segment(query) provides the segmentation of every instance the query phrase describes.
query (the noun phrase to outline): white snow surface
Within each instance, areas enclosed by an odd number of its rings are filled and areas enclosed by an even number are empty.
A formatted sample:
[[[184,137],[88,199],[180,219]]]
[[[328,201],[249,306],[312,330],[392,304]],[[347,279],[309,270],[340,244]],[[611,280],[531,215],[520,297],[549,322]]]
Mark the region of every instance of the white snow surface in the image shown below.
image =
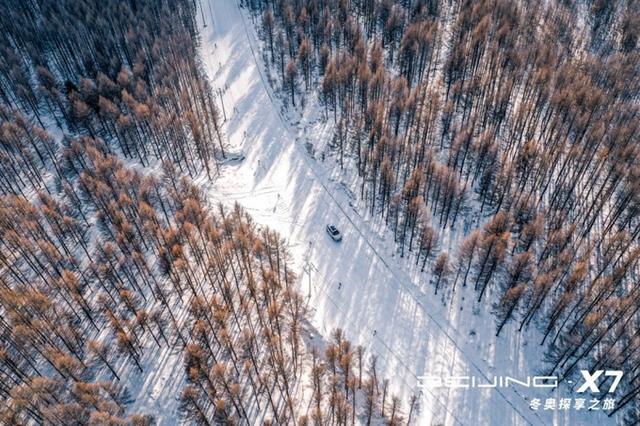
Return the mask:
[[[203,179],[198,182],[208,190],[212,202],[240,203],[258,224],[271,227],[287,239],[299,277],[300,290],[308,299],[313,326],[326,338],[339,326],[354,345],[363,345],[369,353],[378,354],[379,376],[390,379],[390,389],[401,398],[406,415],[411,394],[419,393],[418,376],[460,375],[476,377],[478,382],[491,382],[494,376],[511,376],[518,378],[543,374],[541,360],[544,354],[536,328],[518,333],[513,323],[508,324],[499,338],[495,338],[496,324],[489,307],[475,304],[476,295],[471,287],[458,287],[453,299],[434,296],[427,272],[421,273],[411,258],[402,259],[396,254],[392,236],[377,218],[371,218],[349,190],[355,183],[353,175],[342,173],[331,155],[323,162],[309,154],[305,146],[324,147],[332,135],[331,123],[322,123],[319,106],[311,101],[298,113],[287,113],[270,86],[251,17],[232,0],[202,0],[203,14],[197,17],[201,28],[201,55],[216,92],[221,89],[227,119],[222,129],[236,158],[223,164],[221,176],[212,182]],[[439,389],[423,392],[415,423],[422,425],[500,425],[555,424],[559,425],[614,424],[614,420],[599,412],[530,409],[529,402],[532,398],[582,398],[563,385],[555,391],[518,387],[498,389]],[[154,372],[129,386],[135,401],[130,409],[155,415],[160,424],[177,424],[177,398],[183,383],[182,357],[178,352],[163,351],[144,366]],[[462,235],[443,235],[442,250],[454,252]],[[343,235],[343,242],[333,243],[323,228],[330,223],[336,225]]]

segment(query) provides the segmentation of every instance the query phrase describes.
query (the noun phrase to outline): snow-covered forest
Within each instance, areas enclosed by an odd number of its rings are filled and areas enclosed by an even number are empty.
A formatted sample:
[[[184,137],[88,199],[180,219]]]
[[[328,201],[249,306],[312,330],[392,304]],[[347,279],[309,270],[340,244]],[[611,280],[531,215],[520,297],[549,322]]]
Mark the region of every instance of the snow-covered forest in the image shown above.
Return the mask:
[[[637,424],[640,420],[640,3],[634,0],[520,1],[496,0],[0,0],[0,425],[290,424],[294,425],[525,424]],[[554,389],[518,386],[477,389],[423,386],[422,376],[454,375],[490,382],[495,376],[554,377]],[[585,393],[578,389],[587,371],[604,373]],[[342,242],[334,242],[324,230],[331,223],[341,230]],[[614,392],[603,394],[613,386],[610,371],[624,372]]]

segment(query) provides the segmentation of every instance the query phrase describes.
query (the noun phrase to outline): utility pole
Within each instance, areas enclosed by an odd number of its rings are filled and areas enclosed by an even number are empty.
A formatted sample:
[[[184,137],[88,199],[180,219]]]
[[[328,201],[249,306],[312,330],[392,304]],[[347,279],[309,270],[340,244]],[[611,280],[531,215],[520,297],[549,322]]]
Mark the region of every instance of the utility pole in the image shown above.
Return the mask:
[[[308,249],[305,255],[305,265],[302,269],[308,274],[309,284],[308,295],[308,299],[312,298],[311,297],[311,286],[312,288],[311,274],[312,270],[317,270],[310,260],[310,255],[312,247],[312,241],[309,241],[309,244]]]
[[[207,26],[206,21],[205,23],[204,10],[203,5],[201,0],[200,3],[201,14],[203,23],[203,27],[206,28]]]
[[[211,1],[206,2],[208,3],[208,7],[210,12],[211,21],[212,25],[214,25],[214,21],[213,16],[211,5]]]
[[[309,282],[308,287],[308,293],[307,298],[310,299],[311,295],[311,271],[310,262],[307,260],[303,269],[308,275]]]
[[[223,100],[223,96],[221,88],[219,88],[219,94],[221,102],[223,113],[225,123],[227,120],[226,113]]]

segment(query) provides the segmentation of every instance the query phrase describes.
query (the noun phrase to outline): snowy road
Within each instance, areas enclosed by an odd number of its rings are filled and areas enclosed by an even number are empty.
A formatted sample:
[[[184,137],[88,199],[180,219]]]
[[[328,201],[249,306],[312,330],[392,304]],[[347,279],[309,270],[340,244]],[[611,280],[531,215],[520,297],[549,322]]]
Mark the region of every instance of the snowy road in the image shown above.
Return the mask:
[[[492,336],[495,330],[491,317],[474,318],[471,313],[443,308],[438,297],[423,292],[390,251],[391,246],[353,207],[347,192],[338,185],[340,177],[328,172],[323,163],[312,158],[305,148],[304,141],[331,138],[328,128],[319,123],[310,130],[287,121],[279,110],[281,104],[269,87],[252,24],[232,0],[203,0],[206,27],[202,28],[203,40],[202,55],[215,88],[223,90],[224,106],[228,120],[223,128],[234,151],[241,151],[246,157],[243,162],[224,165],[222,176],[209,186],[212,200],[231,204],[237,201],[260,223],[276,230],[289,241],[298,270],[302,292],[308,294],[315,327],[326,337],[336,327],[342,327],[351,341],[379,355],[381,374],[390,379],[392,389],[406,405],[410,395],[418,391],[417,375],[468,375],[487,381],[495,375],[529,374],[526,356],[516,349],[517,336],[502,338],[498,346],[493,338],[484,342],[483,335]],[[441,389],[426,393],[421,400],[419,424],[566,424],[559,412],[532,411],[523,396],[529,389],[500,389]],[[334,243],[323,230],[327,223],[335,224],[345,235],[342,243]],[[472,327],[464,321],[480,321],[478,333],[466,333]],[[496,365],[506,366],[504,371],[496,369]],[[547,392],[536,397],[552,396]]]

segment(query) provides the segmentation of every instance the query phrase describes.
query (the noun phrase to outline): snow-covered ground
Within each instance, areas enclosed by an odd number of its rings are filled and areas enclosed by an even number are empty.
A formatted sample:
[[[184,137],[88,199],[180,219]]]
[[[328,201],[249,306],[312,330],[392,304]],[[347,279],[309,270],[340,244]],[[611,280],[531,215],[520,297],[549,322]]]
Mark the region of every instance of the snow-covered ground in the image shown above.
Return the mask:
[[[202,181],[209,189],[211,200],[230,204],[239,202],[259,224],[268,225],[287,239],[297,267],[301,291],[309,297],[313,326],[325,336],[339,326],[352,342],[379,356],[380,375],[389,378],[392,391],[402,398],[405,408],[412,393],[419,393],[418,376],[427,375],[475,376],[478,382],[491,382],[494,376],[512,376],[520,379],[545,373],[538,369],[543,353],[536,330],[518,333],[507,326],[499,339],[495,338],[495,321],[486,307],[472,308],[473,288],[460,289],[446,307],[428,284],[428,275],[410,271],[410,261],[394,256],[392,239],[379,223],[372,223],[341,183],[345,180],[338,169],[313,158],[307,151],[305,142],[321,147],[331,136],[330,127],[317,120],[321,117],[305,117],[304,124],[289,121],[281,111],[282,105],[268,84],[254,28],[248,15],[233,0],[203,0],[202,56],[215,89],[222,91],[227,120],[223,129],[233,152],[244,154],[244,160],[230,161],[222,167],[222,175],[212,183]],[[420,400],[419,424],[437,424],[492,425],[613,423],[612,419],[594,412],[567,410],[531,410],[530,398],[577,398],[569,389],[562,388],[554,392],[516,387],[500,389],[444,389],[426,390]],[[327,223],[335,224],[345,235],[341,243],[334,243],[323,230]]]

